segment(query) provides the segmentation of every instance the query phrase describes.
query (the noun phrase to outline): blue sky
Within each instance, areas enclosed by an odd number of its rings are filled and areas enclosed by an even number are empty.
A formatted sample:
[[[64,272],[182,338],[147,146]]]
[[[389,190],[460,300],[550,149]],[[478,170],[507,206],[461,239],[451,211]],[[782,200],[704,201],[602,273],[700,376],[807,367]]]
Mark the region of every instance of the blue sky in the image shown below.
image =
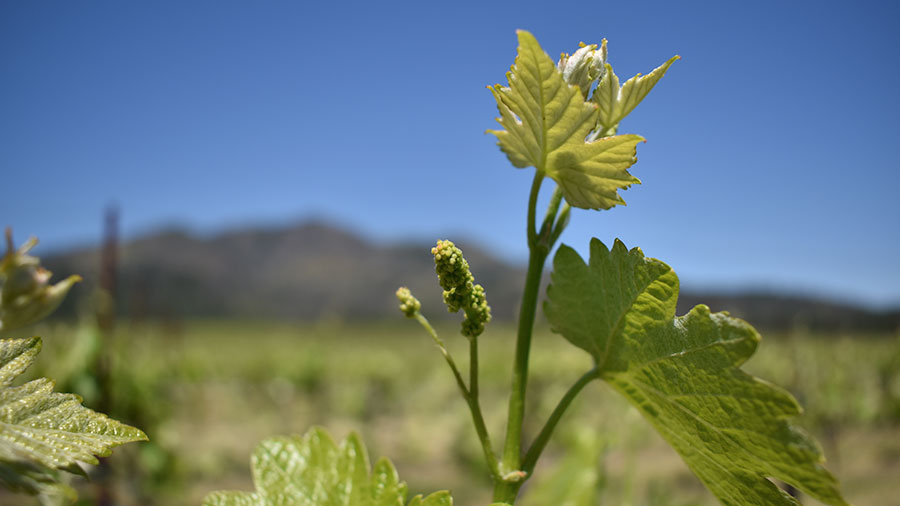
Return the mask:
[[[486,85],[502,82],[515,55],[517,27],[531,31],[554,58],[584,42],[609,39],[610,60],[620,78],[649,71],[676,53],[682,57],[642,105],[622,123],[620,132],[644,135],[632,173],[644,181],[623,194],[628,206],[602,212],[577,211],[562,240],[584,252],[592,235],[609,243],[616,236],[675,267],[685,286],[784,289],[882,306],[900,303],[900,131],[897,87],[898,9],[893,2],[577,2],[570,11],[549,2],[157,2],[11,2],[0,3],[0,216],[19,236],[36,235],[43,241],[38,253],[98,240],[103,208],[117,202],[127,237],[177,222],[205,234],[241,224],[282,224],[312,216],[333,220],[379,241],[470,237],[512,261],[524,261],[525,203],[533,169],[514,170],[484,130],[496,127],[496,107]]]

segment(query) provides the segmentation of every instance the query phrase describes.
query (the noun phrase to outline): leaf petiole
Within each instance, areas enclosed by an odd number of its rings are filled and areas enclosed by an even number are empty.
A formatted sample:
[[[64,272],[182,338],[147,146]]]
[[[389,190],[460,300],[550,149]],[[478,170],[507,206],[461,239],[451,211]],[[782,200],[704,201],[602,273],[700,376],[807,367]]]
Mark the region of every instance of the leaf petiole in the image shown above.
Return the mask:
[[[539,233],[539,240],[543,240],[551,235],[552,228],[558,214],[563,195],[559,186],[557,185],[554,191],[548,206],[546,214]],[[550,245],[552,248],[552,241]]]
[[[569,389],[559,402],[551,414],[548,420],[528,450],[522,464],[522,470],[530,476],[533,471],[537,461],[545,448],[550,438],[558,423],[575,398],[588,383],[600,377],[600,366],[596,366],[580,377]]]
[[[555,222],[549,238],[549,249],[552,249],[561,234],[569,222],[571,207],[568,203],[565,203]]]

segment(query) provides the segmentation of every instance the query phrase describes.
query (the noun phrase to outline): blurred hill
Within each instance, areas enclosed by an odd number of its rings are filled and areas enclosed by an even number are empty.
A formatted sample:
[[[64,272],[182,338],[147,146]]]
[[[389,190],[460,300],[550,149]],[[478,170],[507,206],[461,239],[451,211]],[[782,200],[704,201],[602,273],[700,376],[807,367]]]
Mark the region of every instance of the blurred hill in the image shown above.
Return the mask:
[[[432,316],[442,317],[446,314],[436,280],[429,243],[377,245],[342,229],[319,222],[309,222],[287,228],[249,228],[227,232],[210,238],[201,238],[182,230],[168,230],[122,244],[119,253],[118,309],[122,316],[141,318],[224,317],[264,319],[315,320],[323,319],[360,320],[395,318],[400,315],[394,293],[400,285],[409,286]],[[496,316],[501,319],[512,318],[522,277],[518,269],[505,264],[472,245],[460,240],[459,245],[472,265],[477,281],[486,287]],[[74,292],[60,312],[71,316],[93,290],[100,262],[99,249],[86,249],[43,257],[43,264],[56,274],[79,273],[87,280]]]
[[[175,228],[121,244],[119,259],[117,307],[121,317],[136,319],[178,319],[196,317],[301,320],[380,320],[400,318],[393,293],[399,285],[407,285],[423,303],[423,312],[431,319],[451,316],[444,309],[433,269],[429,243],[376,244],[338,227],[320,222],[307,222],[288,228],[244,228],[205,238]],[[678,306],[679,315],[698,303],[705,303],[715,311],[727,310],[765,330],[785,330],[799,327],[817,331],[893,331],[900,328],[900,310],[878,312],[844,303],[771,293],[704,293],[682,292]],[[471,264],[477,281],[484,286],[496,320],[514,320],[525,270],[499,260],[473,244],[456,240]],[[70,317],[88,306],[98,274],[99,248],[65,252],[43,258],[44,265],[58,276],[79,273],[87,280],[75,288],[58,314]]]

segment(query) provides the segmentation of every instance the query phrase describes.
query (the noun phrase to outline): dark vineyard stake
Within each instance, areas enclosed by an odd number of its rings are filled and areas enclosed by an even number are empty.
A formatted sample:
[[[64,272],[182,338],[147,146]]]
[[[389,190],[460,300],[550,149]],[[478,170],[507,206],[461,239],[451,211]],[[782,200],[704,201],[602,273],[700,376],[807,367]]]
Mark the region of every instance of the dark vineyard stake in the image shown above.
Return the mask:
[[[111,413],[113,401],[111,379],[111,363],[112,358],[111,347],[114,338],[116,310],[118,253],[118,234],[119,212],[117,206],[110,206],[105,210],[103,245],[100,258],[99,287],[95,300],[98,335],[101,341],[94,368],[100,393],[97,408],[100,412]],[[109,465],[106,458],[101,458],[94,481],[98,506],[111,506],[115,503],[111,486],[111,479]]]

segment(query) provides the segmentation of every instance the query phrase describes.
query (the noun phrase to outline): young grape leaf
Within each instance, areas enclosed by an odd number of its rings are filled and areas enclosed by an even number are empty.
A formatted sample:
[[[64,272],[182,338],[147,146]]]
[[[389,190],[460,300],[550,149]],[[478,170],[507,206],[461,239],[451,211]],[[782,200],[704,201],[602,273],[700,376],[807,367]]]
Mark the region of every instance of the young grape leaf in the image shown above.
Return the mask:
[[[299,506],[404,506],[408,487],[400,480],[392,463],[385,458],[379,459],[370,475],[368,454],[358,435],[351,434],[337,446],[325,430],[315,427],[302,436],[281,436],[267,439],[258,445],[251,458],[251,466],[257,492],[220,491],[206,495],[204,506],[272,506],[289,504]],[[409,506],[453,506],[449,492],[443,491],[424,497],[418,495],[410,501]]]
[[[620,87],[620,82],[609,63],[605,63],[605,71],[591,99],[599,107],[598,125],[604,130],[617,128],[619,122],[627,116],[649,93],[666,72],[671,65],[681,57],[676,55],[646,75],[638,74],[627,81]]]
[[[31,238],[16,251],[13,243],[11,229],[6,229],[7,252],[0,260],[0,330],[8,330],[32,324],[52,313],[57,308],[73,285],[81,280],[80,276],[74,275],[53,285],[49,284],[52,273],[41,267],[38,258],[27,254],[37,243],[37,238]]]
[[[507,75],[509,86],[494,85],[490,88],[496,100],[501,117],[496,119],[505,129],[487,131],[497,136],[499,146],[515,167],[522,168],[533,166],[541,173],[554,179],[559,185],[567,201],[572,206],[589,209],[607,209],[625,202],[616,191],[641,182],[626,171],[636,160],[636,145],[644,139],[636,135],[623,135],[585,142],[587,136],[597,123],[597,105],[585,101],[579,87],[567,84],[561,72],[529,32],[518,30],[519,47],[515,63]]]
[[[0,340],[0,476],[10,487],[36,494],[43,485],[54,481],[55,469],[81,473],[78,462],[97,464],[96,456],[109,456],[113,447],[126,443],[147,439],[144,432],[116,421],[82,406],[80,398],[76,395],[53,392],[53,382],[45,378],[34,380],[19,386],[12,386],[13,381],[33,362],[41,347],[40,338]]]
[[[637,407],[724,505],[764,504],[794,505],[799,504],[766,478],[776,478],[794,486],[825,504],[845,505],[834,477],[823,467],[824,457],[816,441],[789,422],[801,410],[791,394],[743,372],[739,367],[754,353],[761,336],[747,323],[723,313],[711,314],[706,306],[698,305],[685,316],[675,317],[679,281],[671,268],[658,260],[645,258],[639,248],[629,250],[617,239],[611,251],[596,238],[591,242],[589,265],[573,249],[564,246],[557,252],[545,311],[554,331],[593,356],[605,380]]]

